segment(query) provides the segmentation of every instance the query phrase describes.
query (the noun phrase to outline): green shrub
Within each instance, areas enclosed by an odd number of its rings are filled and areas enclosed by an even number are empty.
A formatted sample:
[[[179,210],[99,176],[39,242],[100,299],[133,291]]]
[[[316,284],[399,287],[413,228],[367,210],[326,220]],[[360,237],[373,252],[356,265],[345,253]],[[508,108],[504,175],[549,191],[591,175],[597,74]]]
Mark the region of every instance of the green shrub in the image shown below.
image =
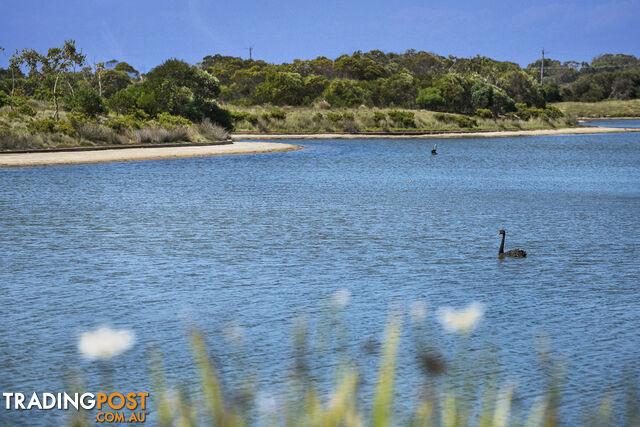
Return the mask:
[[[427,87],[419,91],[416,99],[416,103],[422,108],[427,109],[432,109],[440,106],[444,104],[445,102],[444,98],[441,96],[441,92],[438,88],[432,87]]]
[[[437,113],[433,116],[437,121],[445,123],[455,124],[462,128],[469,128],[477,126],[477,121],[473,118],[467,116],[451,114],[441,113]]]
[[[10,105],[11,101],[11,99],[5,92],[0,90],[0,107],[7,105]]]
[[[384,113],[377,111],[375,111],[372,119],[374,123],[379,124],[379,122],[380,122],[386,119],[386,117]]]
[[[83,113],[88,116],[94,117],[107,111],[102,99],[98,92],[93,88],[86,86],[80,86],[72,95],[66,98],[65,105],[69,110]]]
[[[548,117],[552,119],[557,119],[563,117],[564,117],[564,113],[558,108],[552,105],[548,105],[545,107],[545,111]]]
[[[415,113],[408,111],[403,111],[396,110],[392,111],[389,111],[387,114],[390,120],[397,123],[406,128],[415,127]]]
[[[324,118],[323,114],[321,113],[317,113],[312,116],[312,120],[315,122],[321,122]]]
[[[240,122],[245,121],[254,125],[257,124],[258,120],[258,116],[257,115],[246,112],[230,111],[231,117],[233,121],[234,124]]]
[[[69,136],[76,136],[76,130],[72,124],[69,121],[65,120],[61,120],[56,123],[55,130],[57,132],[62,133]]]
[[[7,114],[7,118],[10,118],[8,119],[13,120],[21,117],[21,114],[16,110],[10,110]]]
[[[286,112],[283,110],[272,110],[269,114],[270,118],[277,120],[285,120],[286,118]]]
[[[26,115],[32,117],[36,116],[36,111],[28,105],[27,104],[23,104],[16,110],[21,114]]]
[[[44,118],[36,120],[32,120],[27,123],[27,128],[29,132],[33,134],[40,133],[51,133],[55,132],[56,125],[56,121],[52,119],[47,117],[48,118]]]
[[[175,116],[168,113],[160,113],[156,118],[156,120],[160,126],[166,129],[175,129],[179,127],[186,127],[191,125],[192,123],[191,121],[183,117],[179,116]]]
[[[492,112],[490,111],[492,110],[481,108],[477,108],[474,115],[480,118],[490,119],[494,117]]]
[[[343,120],[352,121],[356,120],[355,119],[355,115],[352,113],[345,112],[342,116]]]
[[[127,130],[136,129],[140,129],[143,127],[144,123],[140,120],[133,114],[126,114],[128,115],[117,117],[111,119],[106,122],[106,126],[119,133],[121,133]]]
[[[337,122],[341,120],[343,116],[340,113],[328,112],[326,117],[327,117],[328,120],[333,122]]]
[[[76,131],[72,124],[69,121],[65,120],[56,121],[52,119],[47,117],[42,119],[31,120],[27,123],[27,127],[28,131],[32,134],[43,133],[47,134],[54,133],[62,133],[69,136],[76,136]]]
[[[138,102],[141,92],[140,87],[133,85],[117,92],[108,99],[107,104],[110,109],[118,113],[123,114],[134,113],[138,108]]]

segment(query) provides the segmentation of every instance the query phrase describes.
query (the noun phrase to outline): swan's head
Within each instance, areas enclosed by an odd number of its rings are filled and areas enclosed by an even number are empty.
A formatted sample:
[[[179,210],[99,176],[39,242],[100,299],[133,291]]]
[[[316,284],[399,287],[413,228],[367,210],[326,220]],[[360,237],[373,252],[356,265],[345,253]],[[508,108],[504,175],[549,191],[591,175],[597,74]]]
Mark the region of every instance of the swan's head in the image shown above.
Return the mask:
[[[500,230],[498,234],[499,235],[506,235],[506,234],[505,230]]]

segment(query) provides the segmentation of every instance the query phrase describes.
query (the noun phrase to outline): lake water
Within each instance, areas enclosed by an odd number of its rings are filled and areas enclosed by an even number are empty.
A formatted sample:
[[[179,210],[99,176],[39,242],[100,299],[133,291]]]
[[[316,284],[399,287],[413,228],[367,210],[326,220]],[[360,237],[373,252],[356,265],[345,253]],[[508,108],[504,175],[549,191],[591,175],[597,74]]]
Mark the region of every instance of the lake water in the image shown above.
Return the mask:
[[[592,126],[604,127],[633,128],[640,128],[640,120],[634,119],[595,119],[591,120],[587,120],[582,123],[583,125]]]
[[[474,347],[486,342],[497,347],[504,378],[518,382],[514,411],[527,414],[533,398],[544,389],[544,376],[536,355],[536,337],[545,336],[568,368],[563,399],[565,420],[582,421],[583,407],[592,410],[604,391],[618,390],[626,368],[637,372],[640,343],[640,246],[640,134],[550,136],[494,139],[298,141],[305,149],[287,153],[0,170],[0,322],[0,390],[29,393],[69,391],[69,378],[79,369],[89,392],[103,391],[105,365],[112,371],[108,380],[122,391],[148,391],[148,348],[161,347],[171,383],[188,386],[196,382],[186,333],[193,324],[202,329],[226,379],[232,379],[245,369],[258,373],[264,393],[277,396],[284,388],[285,371],[293,366],[292,335],[294,320],[303,316],[318,324],[332,295],[341,288],[352,294],[344,310],[351,345],[363,376],[363,395],[372,392],[379,354],[361,350],[380,339],[389,312],[405,313],[397,375],[399,412],[414,407],[419,375],[407,312],[412,301],[426,301],[431,336],[449,353],[454,339],[435,320],[439,306],[464,307],[474,301],[483,302],[487,311],[474,333]],[[104,365],[82,359],[76,346],[79,335],[102,325],[130,329],[137,335],[135,347]],[[242,327],[247,345],[245,367],[240,369],[224,336],[230,325]],[[506,249],[523,248],[528,258],[498,260],[498,229],[507,229]],[[315,373],[329,385],[334,358],[311,355]],[[60,413],[33,411],[29,422],[52,423]],[[0,423],[25,421],[21,414],[0,411]],[[439,155],[428,154],[436,141]]]

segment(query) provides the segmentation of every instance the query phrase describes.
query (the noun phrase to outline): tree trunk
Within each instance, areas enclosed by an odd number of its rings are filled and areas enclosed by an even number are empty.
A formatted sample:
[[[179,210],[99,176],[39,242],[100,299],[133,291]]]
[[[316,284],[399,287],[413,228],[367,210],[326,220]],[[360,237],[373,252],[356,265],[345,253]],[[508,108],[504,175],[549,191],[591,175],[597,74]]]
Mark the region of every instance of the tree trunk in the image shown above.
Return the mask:
[[[11,98],[10,107],[12,111],[14,108],[14,102],[15,82],[15,71],[12,65],[11,69],[12,73],[12,83]]]
[[[57,97],[57,86],[59,78],[59,74],[58,76],[57,74],[56,79],[54,84],[53,95],[55,110],[54,118],[57,122],[59,119],[59,109]]]

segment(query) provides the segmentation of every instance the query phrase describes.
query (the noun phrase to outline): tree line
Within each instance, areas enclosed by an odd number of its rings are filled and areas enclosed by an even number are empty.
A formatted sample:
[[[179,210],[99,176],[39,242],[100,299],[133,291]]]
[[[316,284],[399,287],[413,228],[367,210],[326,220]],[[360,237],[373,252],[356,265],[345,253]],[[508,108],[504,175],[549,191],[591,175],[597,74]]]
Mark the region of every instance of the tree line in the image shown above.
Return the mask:
[[[218,55],[206,56],[196,66],[171,58],[144,75],[126,62],[115,60],[93,64],[87,63],[86,56],[70,40],[43,53],[30,49],[19,50],[9,57],[9,67],[0,71],[0,105],[20,106],[27,97],[52,102],[56,121],[60,107],[92,116],[112,111],[119,114],[152,117],[166,113],[199,122],[206,118],[231,129],[232,123],[229,112],[219,107],[216,100],[232,105],[306,106],[322,101],[333,107],[356,107],[362,105],[374,107],[415,109],[419,108],[442,112],[496,117],[530,108],[544,108],[549,101],[599,101],[605,99],[631,99],[640,97],[640,59],[630,55],[600,55],[589,63],[563,62],[545,58],[545,75],[540,85],[540,60],[522,68],[516,63],[478,56],[471,58],[444,57],[430,52],[410,50],[400,54],[376,50],[343,55],[333,60],[325,57],[308,60],[297,59],[290,63],[270,64],[265,61]]]

